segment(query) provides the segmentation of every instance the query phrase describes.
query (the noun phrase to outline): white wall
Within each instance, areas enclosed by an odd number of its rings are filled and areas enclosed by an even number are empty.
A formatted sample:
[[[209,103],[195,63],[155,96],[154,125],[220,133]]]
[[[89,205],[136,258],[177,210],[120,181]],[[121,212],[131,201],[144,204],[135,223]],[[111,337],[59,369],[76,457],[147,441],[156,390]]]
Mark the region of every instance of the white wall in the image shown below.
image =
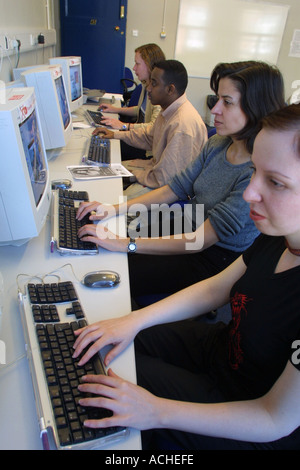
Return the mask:
[[[23,67],[27,65],[33,65],[47,62],[49,57],[53,56],[55,51],[56,33],[54,27],[53,5],[52,0],[0,0],[0,47],[0,57],[3,56],[2,67],[0,73],[0,80],[7,82],[12,80],[12,69],[17,64],[18,56],[12,48],[8,51],[4,50],[6,37],[10,40],[16,38],[21,39],[21,46],[18,66]],[[35,41],[39,33],[43,33],[45,38],[45,45],[31,45],[31,34]]]
[[[176,35],[180,3],[180,0],[144,0],[128,0],[128,8],[125,65],[132,67],[134,48],[142,44],[150,42],[156,42],[164,51],[168,58],[174,58],[175,51]],[[290,97],[293,91],[292,84],[294,80],[300,80],[300,58],[288,57],[291,41],[292,41],[294,29],[300,29],[300,0],[262,0],[275,4],[279,4],[290,5],[290,7],[285,30],[277,64],[283,74],[285,83],[286,94],[286,98]],[[209,83],[209,79],[194,78],[190,78],[187,93],[188,97],[204,118],[206,107],[205,103],[206,95],[210,93]],[[161,40],[160,36],[163,14],[164,2],[166,2],[166,38]],[[138,38],[132,35],[133,30],[139,30]]]

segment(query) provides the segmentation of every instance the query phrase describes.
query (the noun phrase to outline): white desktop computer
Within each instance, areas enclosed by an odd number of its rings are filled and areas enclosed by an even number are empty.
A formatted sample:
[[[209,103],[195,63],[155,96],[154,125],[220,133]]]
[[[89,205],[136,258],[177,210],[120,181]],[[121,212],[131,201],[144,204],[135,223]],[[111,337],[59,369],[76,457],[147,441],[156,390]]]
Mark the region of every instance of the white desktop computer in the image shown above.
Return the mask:
[[[6,88],[4,103],[0,103],[0,146],[1,150],[0,173],[0,245],[20,245],[26,242],[31,238],[39,235],[49,212],[51,200],[51,187],[47,160],[34,88]]]
[[[71,114],[61,67],[58,65],[43,65],[35,68],[30,68],[21,74],[21,78],[26,86],[34,87],[40,116],[43,135],[46,150],[51,150],[60,148],[66,146],[71,136],[73,131]]]
[[[49,63],[53,65],[58,64],[61,66],[65,84],[71,112],[73,112],[83,104],[83,95],[82,74],[81,57],[77,56],[66,56],[64,57],[55,57],[49,59]]]

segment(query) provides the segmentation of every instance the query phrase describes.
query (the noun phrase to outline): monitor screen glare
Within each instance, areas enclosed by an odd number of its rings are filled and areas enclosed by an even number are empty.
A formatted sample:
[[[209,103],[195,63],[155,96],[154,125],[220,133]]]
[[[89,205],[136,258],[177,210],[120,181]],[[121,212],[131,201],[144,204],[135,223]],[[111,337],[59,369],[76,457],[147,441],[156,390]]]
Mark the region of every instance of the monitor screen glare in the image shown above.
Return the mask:
[[[59,102],[62,117],[63,121],[64,129],[66,129],[70,123],[70,117],[68,105],[62,76],[59,76],[59,77],[55,79],[55,83]]]
[[[80,68],[80,64],[76,65],[70,66],[70,75],[71,93],[71,97],[72,101],[74,101],[81,97],[81,85]]]
[[[45,189],[47,180],[47,171],[43,153],[41,139],[37,123],[36,113],[35,108],[26,120],[24,120],[19,126],[25,155],[35,201],[37,207]]]

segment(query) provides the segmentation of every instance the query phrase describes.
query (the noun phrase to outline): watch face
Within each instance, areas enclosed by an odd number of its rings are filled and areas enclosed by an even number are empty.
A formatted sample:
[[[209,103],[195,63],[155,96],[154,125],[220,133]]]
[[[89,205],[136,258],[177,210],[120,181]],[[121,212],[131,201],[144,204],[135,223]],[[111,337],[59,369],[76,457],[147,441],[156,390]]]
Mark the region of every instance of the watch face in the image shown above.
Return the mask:
[[[131,252],[136,251],[136,244],[134,242],[130,242],[128,245],[128,250],[131,251]]]

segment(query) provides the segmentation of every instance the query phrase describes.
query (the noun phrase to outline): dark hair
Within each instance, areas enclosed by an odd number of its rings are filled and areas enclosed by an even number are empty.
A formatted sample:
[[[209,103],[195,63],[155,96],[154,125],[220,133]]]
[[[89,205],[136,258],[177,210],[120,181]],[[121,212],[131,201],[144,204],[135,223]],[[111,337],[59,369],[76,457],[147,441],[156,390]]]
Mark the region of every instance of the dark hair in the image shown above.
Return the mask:
[[[163,78],[164,83],[167,85],[173,84],[176,88],[177,91],[180,96],[184,93],[187,87],[188,81],[188,77],[186,69],[182,63],[176,60],[165,60],[157,62],[154,66],[164,71]]]
[[[245,140],[248,151],[252,153],[254,139],[260,129],[260,122],[263,117],[272,112],[285,106],[284,95],[284,86],[282,74],[276,66],[271,66],[264,62],[250,60],[232,63],[220,63],[214,69],[211,76],[210,85],[213,91],[217,94],[220,80],[226,77],[234,81],[236,87],[241,95],[241,108],[247,116],[247,123],[243,129],[237,133],[234,137],[240,140]]]
[[[162,60],[165,60],[165,55],[164,53],[158,45],[154,43],[150,43],[137,47],[134,51],[140,53],[142,59],[143,59],[147,66],[150,72],[152,71],[155,63]]]
[[[262,119],[261,124],[261,128],[274,130],[277,131],[295,131],[294,145],[294,149],[300,158],[300,104],[292,104],[270,114]]]

